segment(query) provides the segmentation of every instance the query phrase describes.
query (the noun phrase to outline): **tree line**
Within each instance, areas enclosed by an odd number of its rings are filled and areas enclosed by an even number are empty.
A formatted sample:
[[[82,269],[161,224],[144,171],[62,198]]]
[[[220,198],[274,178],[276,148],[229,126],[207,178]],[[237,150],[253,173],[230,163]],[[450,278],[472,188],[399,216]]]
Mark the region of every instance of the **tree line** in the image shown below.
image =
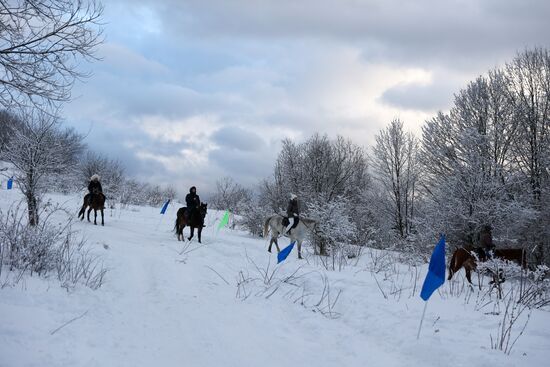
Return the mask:
[[[440,233],[445,233],[452,247],[478,243],[478,235],[482,226],[491,225],[496,246],[525,247],[534,262],[550,264],[550,108],[550,55],[548,49],[534,48],[517,54],[513,60],[476,78],[455,94],[453,104],[448,112],[439,112],[423,124],[421,138],[404,130],[402,121],[396,119],[376,134],[375,143],[370,152],[342,136],[333,139],[317,134],[301,143],[284,140],[272,174],[246,195],[235,196],[234,211],[242,216],[242,224],[254,234],[261,234],[262,218],[274,212],[284,212],[289,192],[299,195],[305,214],[326,223],[333,222],[327,252],[344,244],[368,244],[379,247],[399,249],[427,254]],[[233,181],[233,186],[242,191],[247,190]]]

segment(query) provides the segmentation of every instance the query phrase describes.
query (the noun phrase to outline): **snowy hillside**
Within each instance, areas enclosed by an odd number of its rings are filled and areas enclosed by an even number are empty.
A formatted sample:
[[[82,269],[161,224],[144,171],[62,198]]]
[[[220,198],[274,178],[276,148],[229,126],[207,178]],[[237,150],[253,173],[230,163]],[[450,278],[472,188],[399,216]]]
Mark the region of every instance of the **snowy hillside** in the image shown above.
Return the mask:
[[[282,265],[275,265],[277,256],[266,251],[266,241],[251,237],[242,231],[225,229],[216,234],[215,225],[223,213],[209,211],[202,244],[177,242],[172,230],[177,207],[171,205],[161,222],[158,208],[139,207],[106,211],[105,228],[80,221],[75,225],[109,270],[102,287],[94,291],[82,285],[68,293],[55,278],[25,277],[17,286],[0,289],[0,367],[33,366],[348,366],[543,366],[550,358],[550,313],[539,310],[533,311],[524,333],[518,340],[510,356],[491,348],[490,335],[496,336],[501,317],[492,305],[485,305],[479,298],[482,293],[465,290],[457,296],[450,295],[464,285],[462,271],[452,285],[447,283],[430,299],[420,340],[415,338],[424,303],[418,296],[426,265],[415,273],[411,267],[391,262],[392,254],[366,250],[356,266],[349,266],[340,272],[326,271],[315,256],[306,253],[306,260],[299,261],[293,252]],[[17,191],[0,190],[0,208],[4,211],[21,196]],[[81,198],[50,195],[52,201],[61,203],[76,213]],[[410,289],[411,279],[416,279],[419,284]]]

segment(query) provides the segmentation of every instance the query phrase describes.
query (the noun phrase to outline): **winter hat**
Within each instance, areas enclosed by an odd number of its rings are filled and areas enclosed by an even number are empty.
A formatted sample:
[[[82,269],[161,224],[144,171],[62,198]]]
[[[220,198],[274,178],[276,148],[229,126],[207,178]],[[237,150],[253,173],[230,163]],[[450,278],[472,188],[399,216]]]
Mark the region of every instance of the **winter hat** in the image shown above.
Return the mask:
[[[95,174],[91,176],[90,180],[93,181],[98,181],[100,180],[100,176],[97,174]]]
[[[192,186],[189,191],[191,192],[196,191],[196,187],[194,186]]]
[[[292,200],[297,199],[297,195],[296,195],[293,193],[290,194],[290,199]]]

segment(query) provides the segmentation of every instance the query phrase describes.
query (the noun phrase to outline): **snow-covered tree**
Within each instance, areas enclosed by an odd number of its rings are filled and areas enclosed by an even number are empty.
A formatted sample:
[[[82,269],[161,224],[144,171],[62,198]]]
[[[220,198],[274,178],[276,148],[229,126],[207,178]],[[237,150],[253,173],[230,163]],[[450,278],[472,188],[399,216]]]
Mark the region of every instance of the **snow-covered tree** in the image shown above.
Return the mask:
[[[25,196],[28,208],[29,224],[34,225],[38,224],[38,217],[40,200],[43,194],[47,191],[48,177],[52,175],[61,174],[71,169],[75,166],[77,159],[83,148],[82,137],[70,129],[62,129],[57,118],[48,113],[37,110],[32,110],[18,116],[21,126],[15,130],[4,148],[0,153],[0,159],[10,163],[14,168],[14,178],[19,188]]]
[[[239,184],[232,177],[223,177],[216,182],[216,191],[210,200],[210,203],[213,208],[221,210],[228,210],[233,213],[237,214],[241,214],[244,208],[251,208],[246,204],[252,201],[252,191]]]
[[[550,242],[548,232],[550,225],[550,218],[548,214],[548,201],[543,200],[550,188],[550,52],[546,49],[537,48],[520,53],[511,62],[507,64],[505,70],[510,92],[510,101],[514,108],[514,119],[518,125],[516,132],[517,137],[513,146],[514,154],[514,162],[526,183],[525,187],[531,194],[530,204],[537,214],[531,223],[528,232],[525,237],[528,242],[534,242],[537,246],[537,253],[539,261],[545,260],[550,262]]]
[[[519,126],[514,105],[514,97],[510,94],[508,77],[500,70],[490,71],[487,76],[480,76],[457,94],[453,106],[448,114],[440,113],[423,125],[422,150],[423,175],[422,180],[427,199],[425,223],[431,223],[432,233],[445,232],[450,240],[456,243],[476,243],[478,233],[481,227],[488,224],[494,227],[493,233],[497,238],[516,239],[532,218],[533,212],[523,199],[522,180],[517,171],[516,155],[513,148],[517,143]]]
[[[388,202],[384,206],[384,219],[389,219],[393,224],[393,229],[400,238],[406,238],[413,230],[414,206],[417,193],[415,192],[419,171],[419,166],[417,157],[418,151],[418,143],[415,137],[410,133],[406,133],[403,128],[403,122],[396,118],[376,136],[376,144],[373,150],[373,168],[377,181],[381,186],[384,193],[384,198]]]
[[[78,1],[66,0],[14,0],[0,2],[0,106],[7,108],[18,106],[37,106],[41,108],[70,99],[70,91],[75,79],[85,77],[87,74],[78,69],[78,59],[83,58],[89,60],[94,58],[94,51],[101,42],[100,18],[103,11],[102,4],[93,0],[82,0]]]
[[[0,110],[0,152],[7,143],[14,132],[20,125],[19,121],[15,115],[5,110]]]

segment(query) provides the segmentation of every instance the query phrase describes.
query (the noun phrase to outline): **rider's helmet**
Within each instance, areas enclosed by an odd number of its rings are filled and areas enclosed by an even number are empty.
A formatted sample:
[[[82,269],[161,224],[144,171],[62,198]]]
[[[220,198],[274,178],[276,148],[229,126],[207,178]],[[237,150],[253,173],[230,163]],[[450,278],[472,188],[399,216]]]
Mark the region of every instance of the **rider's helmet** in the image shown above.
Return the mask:
[[[293,193],[290,194],[290,199],[293,200],[297,199],[297,195],[296,195]]]
[[[98,181],[100,180],[100,176],[97,174],[95,174],[91,176],[90,180],[93,181]]]

